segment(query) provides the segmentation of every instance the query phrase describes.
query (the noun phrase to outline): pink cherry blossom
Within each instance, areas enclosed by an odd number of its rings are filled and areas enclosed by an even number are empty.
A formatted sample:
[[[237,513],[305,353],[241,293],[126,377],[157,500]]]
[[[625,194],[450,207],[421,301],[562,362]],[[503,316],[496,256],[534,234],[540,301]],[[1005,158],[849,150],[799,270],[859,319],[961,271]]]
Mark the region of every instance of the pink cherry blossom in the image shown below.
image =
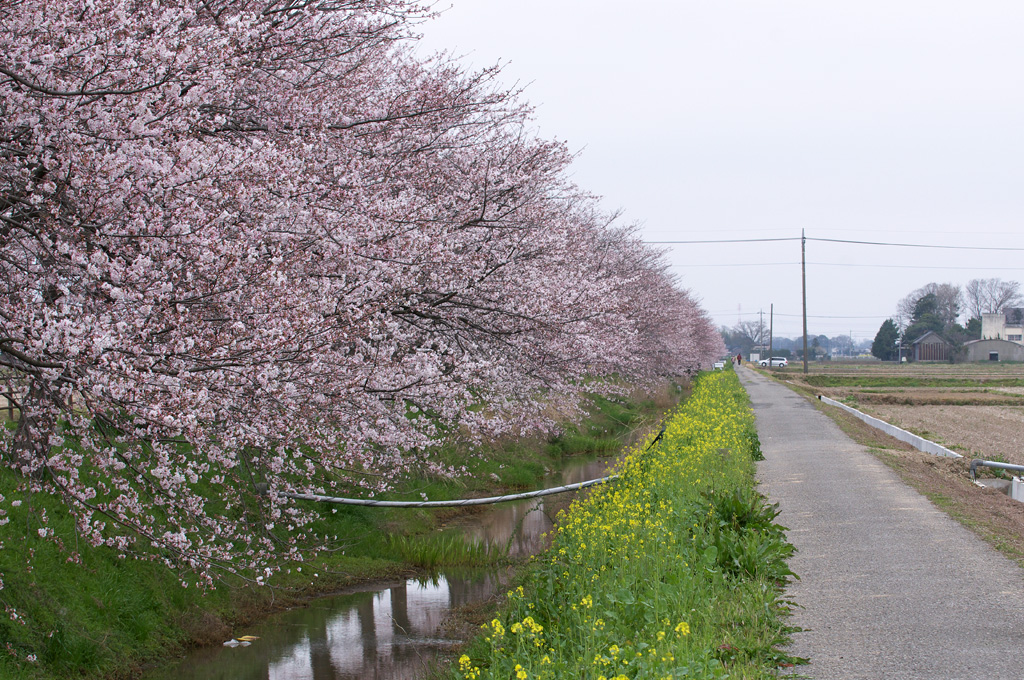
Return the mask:
[[[725,350],[709,318],[668,273],[663,257],[568,179],[572,157],[563,144],[534,136],[529,105],[499,84],[496,69],[470,73],[443,54],[425,59],[412,53],[414,23],[429,16],[425,8],[398,0],[256,2],[0,0],[0,364],[19,388],[19,427],[3,443],[5,461],[34,489],[60,494],[87,539],[127,553],[139,538],[154,547],[142,551],[211,576],[219,570],[260,569],[317,543],[308,530],[312,514],[280,495],[313,488],[337,494],[377,493],[408,472],[457,475],[429,454],[440,440],[547,427],[550,407],[574,410],[583,390],[609,390],[695,372]]]

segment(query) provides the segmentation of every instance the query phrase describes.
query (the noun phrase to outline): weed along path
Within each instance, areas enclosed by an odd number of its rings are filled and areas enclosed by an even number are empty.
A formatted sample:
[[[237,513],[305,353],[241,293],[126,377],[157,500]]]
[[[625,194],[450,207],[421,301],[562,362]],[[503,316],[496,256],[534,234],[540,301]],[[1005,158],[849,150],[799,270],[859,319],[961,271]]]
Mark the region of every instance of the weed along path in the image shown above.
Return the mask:
[[[789,652],[812,662],[797,672],[818,680],[865,678],[908,679],[1024,678],[1020,652],[1024,645],[1024,572],[911,489],[864,447],[856,444],[805,399],[785,387],[747,368],[738,371],[751,399],[765,460],[757,465],[762,491],[782,509],[778,521],[789,528],[788,537],[798,550],[789,565],[801,578],[786,591],[799,607],[792,622],[806,631],[795,634]]]
[[[703,375],[695,382],[689,400],[666,416],[663,432],[626,452],[616,467],[617,481],[597,487],[583,500],[574,502],[557,527],[551,547],[532,562],[519,585],[511,590],[499,612],[459,658],[453,677],[463,680],[557,680],[581,678],[610,680],[679,678],[768,680],[776,677],[777,667],[789,661],[777,648],[787,641],[787,608],[779,598],[788,573],[784,560],[793,552],[774,521],[774,512],[753,490],[757,442],[747,398],[732,371]]]

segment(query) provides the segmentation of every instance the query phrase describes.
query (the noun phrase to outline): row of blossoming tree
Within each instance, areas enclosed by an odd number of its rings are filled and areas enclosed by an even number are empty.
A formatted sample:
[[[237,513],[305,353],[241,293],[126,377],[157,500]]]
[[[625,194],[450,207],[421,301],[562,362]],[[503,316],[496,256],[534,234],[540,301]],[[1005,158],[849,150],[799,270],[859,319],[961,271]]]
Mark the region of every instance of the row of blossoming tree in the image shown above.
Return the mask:
[[[0,0],[0,367],[15,385],[20,418],[3,443],[5,459],[33,489],[60,495],[92,542],[126,549],[142,536],[171,562],[235,569],[263,564],[269,551],[287,554],[268,529],[274,523],[299,539],[308,518],[279,494],[284,491],[356,485],[374,493],[411,466],[446,474],[427,453],[444,433],[480,434],[538,425],[544,405],[573,402],[585,380],[613,374],[634,382],[693,372],[723,349],[706,314],[667,272],[664,259],[566,178],[571,156],[563,145],[531,134],[529,106],[498,84],[495,69],[469,73],[445,55],[417,56],[413,31],[429,10],[397,0]],[[247,489],[269,484],[255,525]]]

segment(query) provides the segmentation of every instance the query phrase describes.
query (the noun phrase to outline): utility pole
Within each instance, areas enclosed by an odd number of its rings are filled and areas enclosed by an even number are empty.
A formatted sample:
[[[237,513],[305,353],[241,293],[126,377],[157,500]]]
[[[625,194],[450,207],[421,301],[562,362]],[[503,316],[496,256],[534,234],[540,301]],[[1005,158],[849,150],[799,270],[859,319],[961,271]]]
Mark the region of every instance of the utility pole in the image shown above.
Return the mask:
[[[770,365],[773,354],[773,302],[770,306],[770,312],[769,335],[769,365]]]
[[[801,243],[801,260],[802,282],[803,322],[803,371],[805,375],[808,374],[808,353],[807,330],[807,313],[806,290],[806,239],[804,230],[802,228]]]
[[[759,320],[758,341],[758,345],[762,350],[764,345],[763,338],[763,308],[759,312]]]

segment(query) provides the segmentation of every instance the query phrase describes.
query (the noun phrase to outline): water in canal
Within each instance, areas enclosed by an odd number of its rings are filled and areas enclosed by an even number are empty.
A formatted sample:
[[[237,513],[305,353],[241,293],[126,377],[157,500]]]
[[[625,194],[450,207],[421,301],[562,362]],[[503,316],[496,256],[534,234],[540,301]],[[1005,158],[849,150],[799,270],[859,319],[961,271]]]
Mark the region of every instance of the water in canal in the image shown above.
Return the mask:
[[[147,680],[411,680],[421,676],[436,653],[455,643],[441,637],[440,628],[449,610],[489,598],[501,585],[494,573],[453,571],[425,580],[408,579],[369,590],[317,599],[307,606],[280,613],[243,632],[260,637],[247,647],[197,649],[178,664],[146,676]],[[507,547],[512,556],[530,555],[544,548],[544,536],[552,527],[550,513],[545,511],[544,498],[496,505],[467,521],[465,531],[470,536],[503,549]],[[546,482],[548,486],[575,483],[604,476],[608,459],[577,463]]]

